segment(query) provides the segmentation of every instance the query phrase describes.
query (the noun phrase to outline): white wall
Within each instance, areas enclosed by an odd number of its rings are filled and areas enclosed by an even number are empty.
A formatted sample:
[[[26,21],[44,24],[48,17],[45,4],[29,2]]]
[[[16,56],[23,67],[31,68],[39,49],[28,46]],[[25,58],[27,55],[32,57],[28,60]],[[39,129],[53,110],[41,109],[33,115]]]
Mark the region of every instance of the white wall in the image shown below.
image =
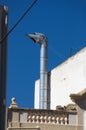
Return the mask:
[[[51,87],[50,85],[51,89],[51,109],[55,109],[57,105],[62,105],[62,106],[66,105],[70,103],[72,103],[72,102],[69,96],[72,93],[76,93],[80,91],[85,88],[86,88],[86,48],[84,48],[75,55],[70,58],[63,63],[52,70],[51,71],[51,77],[50,81]],[[39,93],[39,81],[40,80],[36,81],[35,90],[35,108],[39,108],[39,95],[38,97]]]
[[[37,108],[38,110],[39,106],[39,84],[40,84],[38,79],[35,83],[35,90],[34,103],[34,108]]]

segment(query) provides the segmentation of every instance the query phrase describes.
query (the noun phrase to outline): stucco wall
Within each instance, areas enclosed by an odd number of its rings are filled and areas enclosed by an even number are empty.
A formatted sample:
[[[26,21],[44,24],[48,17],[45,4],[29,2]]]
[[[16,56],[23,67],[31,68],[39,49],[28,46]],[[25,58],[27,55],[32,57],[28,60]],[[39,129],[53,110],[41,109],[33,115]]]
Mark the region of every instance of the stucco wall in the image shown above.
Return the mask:
[[[51,102],[50,107],[51,105],[51,109],[55,109],[57,105],[62,105],[62,106],[66,105],[70,103],[72,103],[72,102],[69,96],[72,93],[76,93],[80,91],[85,88],[86,88],[86,48],[83,49],[73,56],[67,60],[63,63],[58,66],[52,70],[51,69],[50,82],[51,94],[50,98]],[[35,84],[35,108],[39,108],[39,80],[37,80]]]

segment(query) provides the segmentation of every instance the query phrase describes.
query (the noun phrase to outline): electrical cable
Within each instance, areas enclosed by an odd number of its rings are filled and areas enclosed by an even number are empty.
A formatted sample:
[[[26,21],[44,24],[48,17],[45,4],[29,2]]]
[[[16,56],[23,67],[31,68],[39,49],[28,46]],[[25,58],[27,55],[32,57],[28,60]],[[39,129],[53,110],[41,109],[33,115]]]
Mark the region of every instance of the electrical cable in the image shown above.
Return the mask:
[[[16,27],[21,21],[25,16],[32,8],[36,3],[38,0],[34,0],[28,8],[17,21],[13,26],[8,32],[1,40],[0,43],[2,43],[7,37]]]
[[[56,51],[54,47],[50,45],[49,48],[50,51],[52,51],[52,53],[56,55],[58,57],[63,60],[66,59],[66,56],[61,53],[57,50]]]

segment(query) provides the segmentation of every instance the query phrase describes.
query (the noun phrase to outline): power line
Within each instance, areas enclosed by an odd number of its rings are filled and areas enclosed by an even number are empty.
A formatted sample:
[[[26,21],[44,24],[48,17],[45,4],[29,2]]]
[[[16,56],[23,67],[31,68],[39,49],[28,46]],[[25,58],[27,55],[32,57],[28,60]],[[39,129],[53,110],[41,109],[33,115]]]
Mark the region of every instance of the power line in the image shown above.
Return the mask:
[[[7,37],[16,27],[21,21],[25,16],[32,8],[36,3],[38,0],[34,0],[28,8],[17,21],[13,26],[8,32],[1,40],[0,43],[2,43]]]
[[[66,56],[61,53],[57,50],[56,51],[54,47],[50,45],[49,50],[50,48],[50,52],[51,50],[55,55],[63,60],[66,59]]]

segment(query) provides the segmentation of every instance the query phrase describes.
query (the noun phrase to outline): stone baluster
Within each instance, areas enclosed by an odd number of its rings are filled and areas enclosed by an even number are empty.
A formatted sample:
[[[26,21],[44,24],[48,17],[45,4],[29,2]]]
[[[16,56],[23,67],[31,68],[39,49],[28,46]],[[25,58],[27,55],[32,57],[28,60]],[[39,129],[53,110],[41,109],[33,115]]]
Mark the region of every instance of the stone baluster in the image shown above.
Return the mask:
[[[52,123],[55,123],[55,116],[52,116]]]
[[[44,122],[47,123],[47,116],[44,116]]]
[[[56,123],[59,124],[59,117],[57,115],[56,119]]]
[[[64,119],[65,121],[65,125],[67,125],[67,117],[66,115]]]
[[[65,124],[65,114],[63,117],[63,124]]]
[[[59,124],[63,124],[63,117],[61,115],[60,120],[61,123]]]
[[[35,115],[33,115],[32,118],[32,123],[35,123],[36,122],[35,117]]]
[[[55,115],[55,125],[57,122],[56,118],[57,118]]]
[[[36,117],[36,123],[39,123],[40,117],[38,114]]]
[[[48,123],[51,123],[51,116],[48,116]]]
[[[43,119],[44,120],[42,115],[41,117],[40,115],[40,123],[43,123]]]
[[[28,119],[29,124],[31,121],[31,116],[29,114]]]

